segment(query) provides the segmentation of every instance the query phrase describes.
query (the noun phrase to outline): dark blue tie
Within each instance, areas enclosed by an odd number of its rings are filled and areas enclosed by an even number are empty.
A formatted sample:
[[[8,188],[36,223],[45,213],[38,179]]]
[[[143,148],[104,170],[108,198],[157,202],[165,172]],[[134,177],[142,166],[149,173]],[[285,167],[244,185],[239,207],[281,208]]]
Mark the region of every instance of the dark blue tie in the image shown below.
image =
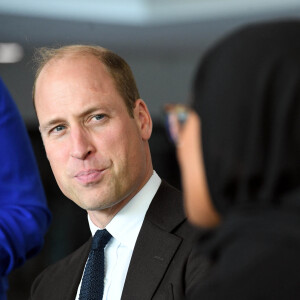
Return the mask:
[[[101,300],[103,296],[104,284],[104,249],[111,237],[110,233],[105,229],[103,230],[97,230],[93,238],[92,245],[87,262],[84,272],[82,283],[80,291],[79,300]]]

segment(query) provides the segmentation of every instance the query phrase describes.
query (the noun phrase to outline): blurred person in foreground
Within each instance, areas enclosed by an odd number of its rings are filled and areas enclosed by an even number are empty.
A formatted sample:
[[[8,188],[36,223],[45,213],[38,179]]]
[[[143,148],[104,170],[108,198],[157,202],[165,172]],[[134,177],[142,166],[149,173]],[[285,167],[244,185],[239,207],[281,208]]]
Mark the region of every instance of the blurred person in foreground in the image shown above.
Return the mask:
[[[42,300],[108,299],[110,300],[183,299],[193,280],[199,281],[202,274],[200,257],[196,256],[193,250],[193,239],[199,232],[187,222],[183,209],[181,193],[163,181],[153,169],[148,141],[152,132],[152,120],[145,102],[140,98],[133,75],[127,63],[119,56],[111,51],[98,46],[72,45],[56,49],[40,49],[39,63],[33,94],[40,130],[47,156],[58,185],[64,194],[87,212],[89,225],[93,236],[81,247],[64,259],[48,267],[34,282],[32,288],[31,299]],[[86,278],[95,272],[90,270],[93,265],[99,265],[95,277],[98,283],[91,286],[94,281]],[[98,249],[96,240],[99,234],[105,236],[104,248]],[[94,264],[89,262],[101,255],[102,260],[104,251],[104,262]]]
[[[0,136],[1,140],[0,155],[0,265],[0,299],[5,300],[8,287],[7,275],[14,269],[22,265],[25,261],[39,252],[43,244],[43,238],[48,228],[50,221],[50,213],[47,207],[45,195],[40,178],[38,169],[27,131],[17,107],[3,82],[0,77]]]
[[[278,22],[253,25],[237,31],[216,44],[204,57],[196,73],[192,92],[193,104],[184,126],[179,130],[173,125],[174,134],[178,139],[177,153],[182,173],[185,204],[189,221],[199,226],[214,228],[211,235],[201,242],[202,251],[211,261],[212,266],[205,280],[197,283],[186,298],[190,300],[199,299],[249,299],[295,300],[300,298],[300,122],[300,22],[294,21]]]

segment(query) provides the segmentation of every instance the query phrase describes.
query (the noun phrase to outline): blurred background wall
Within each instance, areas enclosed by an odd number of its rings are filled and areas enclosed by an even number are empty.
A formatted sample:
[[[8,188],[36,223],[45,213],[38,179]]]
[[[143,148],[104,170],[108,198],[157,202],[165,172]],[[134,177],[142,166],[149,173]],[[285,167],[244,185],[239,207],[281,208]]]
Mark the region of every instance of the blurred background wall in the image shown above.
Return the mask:
[[[174,149],[170,143],[164,129],[162,107],[166,102],[185,102],[188,96],[193,73],[205,50],[217,40],[228,33],[246,24],[275,19],[294,19],[300,17],[300,0],[294,0],[120,0],[5,0],[0,0],[0,75],[8,87],[19,108],[27,126],[34,148],[47,194],[49,206],[53,214],[53,221],[45,240],[45,246],[39,255],[11,274],[9,300],[23,300],[28,298],[30,286],[34,278],[48,265],[67,255],[85,241],[90,235],[87,222],[86,213],[62,195],[57,187],[46,158],[38,130],[38,126],[31,100],[31,91],[34,75],[32,60],[34,49],[43,46],[58,46],[77,43],[97,44],[115,51],[131,65],[142,97],[148,105],[154,121],[154,130],[150,142],[153,158],[154,167],[161,176],[180,189],[180,179]]]

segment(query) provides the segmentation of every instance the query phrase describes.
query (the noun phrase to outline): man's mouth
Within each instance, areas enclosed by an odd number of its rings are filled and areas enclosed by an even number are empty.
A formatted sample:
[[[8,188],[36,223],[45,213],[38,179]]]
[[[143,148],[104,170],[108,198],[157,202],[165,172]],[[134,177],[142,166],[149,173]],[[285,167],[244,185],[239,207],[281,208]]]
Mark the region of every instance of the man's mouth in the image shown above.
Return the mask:
[[[80,183],[84,184],[88,184],[98,182],[103,176],[105,169],[100,170],[98,169],[91,169],[87,170],[83,170],[79,172],[74,176]]]

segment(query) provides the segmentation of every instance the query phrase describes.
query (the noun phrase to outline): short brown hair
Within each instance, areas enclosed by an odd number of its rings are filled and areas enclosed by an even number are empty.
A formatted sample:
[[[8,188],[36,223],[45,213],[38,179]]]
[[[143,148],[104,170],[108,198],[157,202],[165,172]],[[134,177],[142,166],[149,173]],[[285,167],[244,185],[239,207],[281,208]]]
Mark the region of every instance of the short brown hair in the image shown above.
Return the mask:
[[[94,56],[104,64],[114,81],[117,89],[124,100],[130,116],[133,117],[133,110],[135,106],[135,101],[140,98],[134,77],[130,67],[125,60],[115,53],[103,47],[91,45],[70,45],[57,48],[45,48],[45,47],[37,49],[34,56],[34,61],[37,68],[33,88],[32,95],[34,106],[35,104],[35,92],[36,82],[42,70],[49,61],[53,59],[59,59],[71,55],[90,55]]]

